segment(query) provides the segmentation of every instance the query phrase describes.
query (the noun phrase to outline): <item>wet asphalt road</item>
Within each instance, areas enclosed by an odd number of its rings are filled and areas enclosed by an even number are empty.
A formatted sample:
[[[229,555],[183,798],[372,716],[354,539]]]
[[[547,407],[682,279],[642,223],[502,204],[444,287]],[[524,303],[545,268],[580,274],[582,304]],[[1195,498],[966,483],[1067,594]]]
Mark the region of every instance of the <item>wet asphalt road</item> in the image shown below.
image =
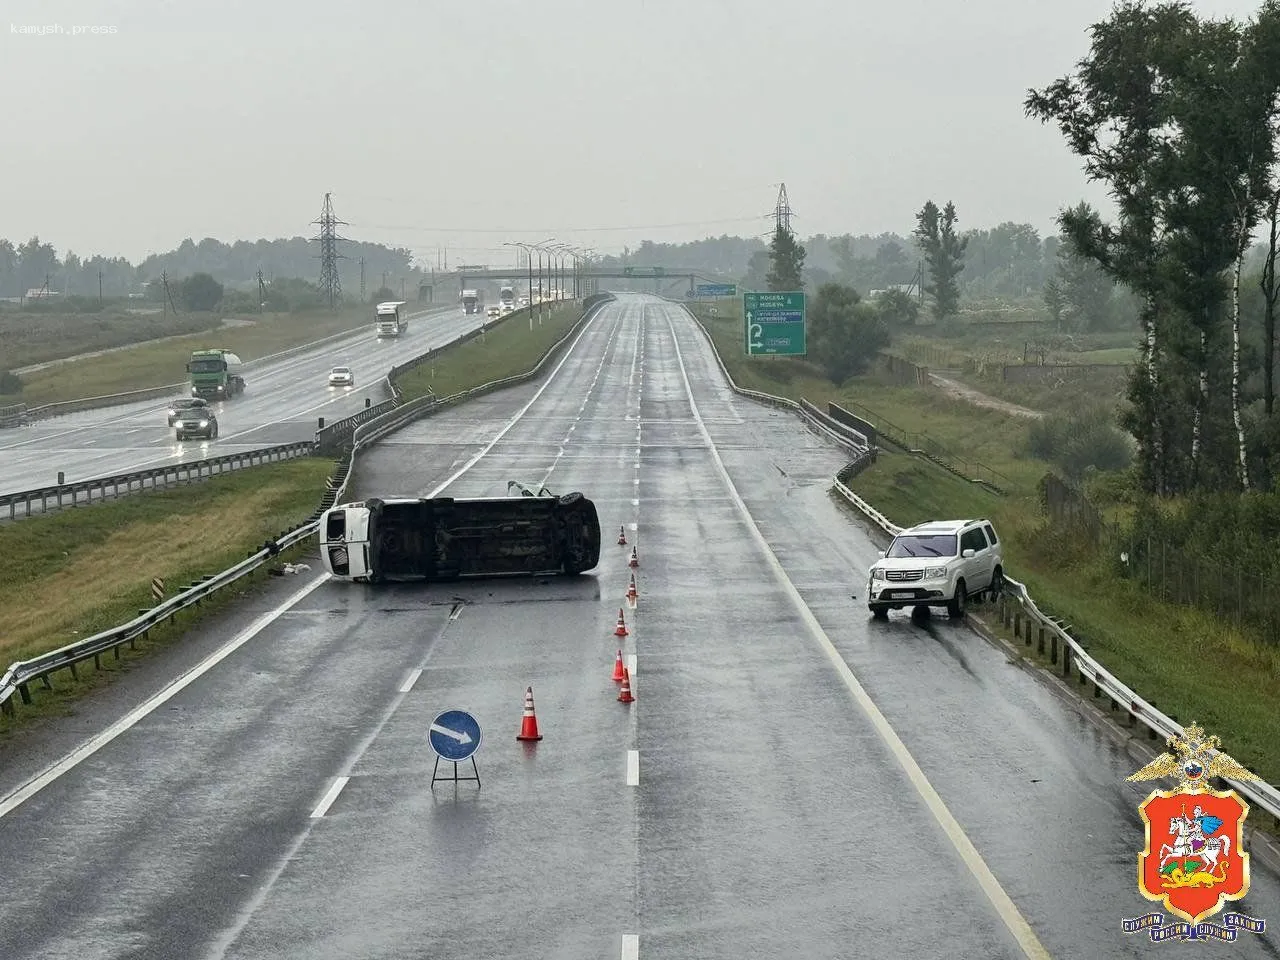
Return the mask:
[[[598,504],[608,546],[594,575],[577,579],[372,588],[324,582],[213,669],[0,820],[0,862],[24,865],[0,905],[0,957],[588,957],[636,955],[646,957],[1021,956],[1008,928],[815,637],[726,488],[697,418],[790,581],[1053,957],[1139,957],[1155,947],[1120,932],[1120,919],[1149,912],[1134,883],[1141,794],[1121,782],[1137,765],[977,635],[944,620],[874,622],[850,595],[877,549],[824,492],[844,456],[782,414],[731,396],[700,333],[676,307],[627,296],[593,320],[546,387],[524,387],[410,426],[360,462],[360,494],[427,494],[481,452],[486,454],[447,489],[453,495],[503,494],[509,478],[587,493]],[[432,786],[426,726],[449,706],[472,710],[486,734],[477,760],[484,785]],[[1277,881],[1254,862],[1254,893],[1237,908],[1273,921],[1267,936],[1178,952],[1276,956]],[[627,581],[626,548],[612,545],[620,524],[639,548],[639,608],[624,613],[633,634],[618,642],[611,634]],[[609,677],[616,647],[636,658],[635,704],[620,705]],[[533,685],[544,741],[530,748],[515,742],[524,687]],[[628,752],[638,751],[638,782],[628,782]]]
[[[383,379],[391,366],[459,336],[483,322],[484,316],[466,316],[458,306],[413,317],[401,338],[377,341],[371,315],[368,327],[345,339],[245,371],[246,392],[234,399],[213,404],[221,434],[213,441],[191,440],[178,443],[167,421],[168,398],[77,413],[38,422],[26,427],[0,431],[0,494],[55,485],[62,470],[68,483],[165,464],[197,460],[314,438],[319,416],[331,422],[359,411],[368,397],[374,404],[390,396]],[[352,365],[358,381],[355,388],[330,388],[326,381],[331,366]]]

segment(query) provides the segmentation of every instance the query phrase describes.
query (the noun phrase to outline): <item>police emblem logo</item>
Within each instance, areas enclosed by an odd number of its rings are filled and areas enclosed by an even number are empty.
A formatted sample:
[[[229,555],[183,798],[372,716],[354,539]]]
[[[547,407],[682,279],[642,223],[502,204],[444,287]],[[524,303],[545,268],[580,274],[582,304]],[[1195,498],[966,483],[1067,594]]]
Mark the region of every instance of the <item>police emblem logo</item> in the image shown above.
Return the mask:
[[[1151,941],[1215,939],[1234,942],[1240,931],[1264,933],[1266,923],[1241,913],[1227,913],[1219,924],[1205,919],[1220,913],[1228,902],[1245,898],[1250,888],[1249,855],[1243,848],[1243,827],[1250,808],[1233,790],[1219,791],[1208,786],[1213,777],[1255,782],[1259,778],[1219,749],[1220,740],[1193,723],[1182,735],[1167,739],[1169,750],[1126,779],[1140,782],[1175,776],[1179,782],[1174,790],[1154,790],[1138,807],[1145,826],[1146,844],[1138,859],[1138,887],[1143,896],[1158,903],[1181,920],[1166,924],[1163,914],[1155,913],[1123,922],[1126,933],[1148,930]]]

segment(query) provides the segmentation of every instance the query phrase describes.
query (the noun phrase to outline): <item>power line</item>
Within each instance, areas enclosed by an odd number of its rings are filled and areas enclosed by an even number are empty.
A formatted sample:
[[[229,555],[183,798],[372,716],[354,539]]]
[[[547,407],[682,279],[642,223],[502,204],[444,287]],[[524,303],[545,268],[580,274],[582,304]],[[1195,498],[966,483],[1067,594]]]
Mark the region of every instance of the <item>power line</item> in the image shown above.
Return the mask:
[[[690,221],[681,223],[594,227],[551,227],[487,228],[463,227],[432,227],[374,224],[359,224],[360,229],[372,229],[417,232],[423,234],[487,234],[502,235],[586,233],[621,232],[681,228],[754,222],[769,218],[770,214],[717,220]]]

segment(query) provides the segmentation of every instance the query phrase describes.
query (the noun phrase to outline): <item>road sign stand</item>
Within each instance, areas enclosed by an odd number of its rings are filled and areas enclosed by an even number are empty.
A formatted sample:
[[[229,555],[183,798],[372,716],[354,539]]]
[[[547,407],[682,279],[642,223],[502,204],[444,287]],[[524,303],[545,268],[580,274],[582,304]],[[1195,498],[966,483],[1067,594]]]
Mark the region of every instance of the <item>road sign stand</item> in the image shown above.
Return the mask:
[[[453,766],[453,773],[452,777],[446,776],[438,776],[438,768],[441,758],[437,755],[433,769],[432,786],[438,781],[451,782],[457,783],[462,782],[472,781],[476,782],[478,787],[481,785],[474,755],[470,758],[473,768],[474,776],[468,777],[460,777],[458,773],[458,761],[451,761]]]
[[[480,779],[474,755],[481,743],[481,731],[475,717],[465,711],[454,709],[439,714],[431,723],[428,737],[430,746],[436,755],[432,778],[432,788],[437,781],[451,781],[455,784],[466,781],[475,782],[480,786]],[[458,764],[471,760],[474,776],[459,776]],[[452,776],[440,776],[438,772],[441,759],[453,764]]]

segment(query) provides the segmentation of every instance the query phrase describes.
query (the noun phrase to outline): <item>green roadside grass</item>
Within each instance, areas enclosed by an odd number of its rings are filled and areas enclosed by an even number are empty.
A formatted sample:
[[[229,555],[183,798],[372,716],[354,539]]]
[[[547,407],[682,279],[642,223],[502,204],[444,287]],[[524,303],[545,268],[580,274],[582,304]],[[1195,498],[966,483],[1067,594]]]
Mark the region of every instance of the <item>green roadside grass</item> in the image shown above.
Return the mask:
[[[432,362],[426,363],[396,381],[407,399],[423,396],[430,390],[442,398],[485,384],[529,371],[544,353],[570,330],[581,315],[579,308],[572,303],[549,306],[545,319],[539,324],[536,314],[531,329],[527,313],[520,311],[510,314],[483,336],[445,350]]]
[[[372,310],[367,304],[335,311],[318,311],[296,314],[264,314],[238,318],[213,332],[193,334],[160,342],[138,344],[133,348],[58,364],[23,376],[24,390],[19,396],[0,397],[0,404],[22,402],[32,407],[48,403],[114,394],[184,382],[186,364],[193,350],[220,347],[229,349],[246,361],[252,360],[340,333],[357,330],[372,323]]]
[[[152,607],[151,578],[163,578],[169,597],[199,578],[229,568],[260,548],[263,542],[307,519],[314,512],[336,465],[327,459],[304,458],[259,466],[190,484],[0,524],[0,553],[7,561],[0,569],[0,674],[14,660],[28,659],[135,618],[139,610]],[[0,716],[0,736],[37,716],[66,712],[73,698],[130,666],[138,657],[173,642],[192,624],[250,592],[267,574],[261,569],[234,586],[218,592],[197,609],[187,611],[137,641],[135,652],[123,647],[120,660],[104,655],[101,672],[82,664],[79,683],[65,670],[52,677],[53,693],[37,685],[31,706],[19,705],[14,718]],[[291,554],[309,549],[303,544]]]
[[[1114,562],[1049,525],[1039,505],[1037,482],[1052,467],[1024,453],[1028,421],[950,398],[937,389],[887,385],[869,374],[838,388],[805,361],[745,358],[740,337],[740,317],[704,318],[731,375],[742,386],[796,399],[803,397],[823,408],[827,400],[848,403],[853,411],[877,421],[853,403],[876,412],[905,430],[924,432],[957,453],[988,464],[1014,481],[1000,497],[923,459],[883,444],[876,463],[851,480],[849,487],[901,527],[931,519],[982,516],[992,519],[1003,539],[1009,575],[1025,583],[1040,609],[1067,622],[1088,651],[1129,687],[1184,724],[1195,720],[1223,738],[1224,749],[1270,782],[1280,780],[1280,648],[1260,642],[1254,634],[1201,610],[1159,601],[1111,572]],[[993,607],[970,608],[994,632],[1008,637]],[[1078,395],[1054,397],[1066,406],[1081,401]],[[1037,660],[1033,645],[1025,655]]]

